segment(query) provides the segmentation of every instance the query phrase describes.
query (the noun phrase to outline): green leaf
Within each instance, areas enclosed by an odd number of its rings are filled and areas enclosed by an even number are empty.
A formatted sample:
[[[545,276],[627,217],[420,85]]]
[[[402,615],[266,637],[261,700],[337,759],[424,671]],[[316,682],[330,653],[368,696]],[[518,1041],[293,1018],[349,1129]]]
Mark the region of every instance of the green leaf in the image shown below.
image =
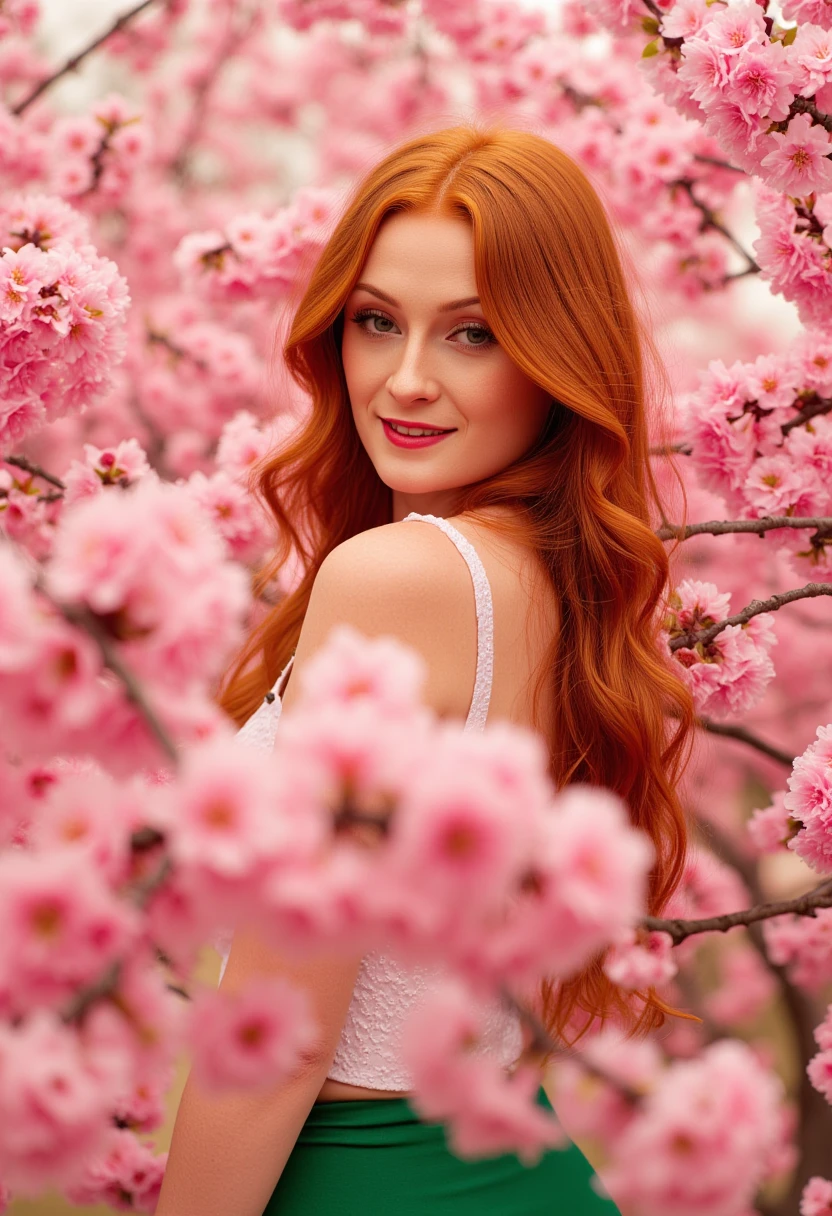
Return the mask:
[[[642,52],[641,58],[649,58],[659,54],[659,39],[655,39],[645,46]]]

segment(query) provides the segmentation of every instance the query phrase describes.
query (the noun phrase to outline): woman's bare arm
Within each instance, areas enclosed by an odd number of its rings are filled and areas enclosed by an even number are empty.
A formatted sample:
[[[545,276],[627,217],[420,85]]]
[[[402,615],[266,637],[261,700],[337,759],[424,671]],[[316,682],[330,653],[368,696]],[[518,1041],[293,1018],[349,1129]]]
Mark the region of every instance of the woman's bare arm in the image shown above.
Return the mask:
[[[236,933],[221,988],[231,993],[256,974],[279,975],[307,989],[318,1015],[319,1043],[295,1077],[265,1094],[217,1098],[202,1093],[192,1076],[188,1079],[178,1111],[156,1216],[261,1216],[329,1070],[352,995],[360,959],[315,959],[300,963],[282,956],[251,932]],[[465,696],[470,700],[476,657],[476,620],[470,578],[457,553],[435,529],[403,523],[370,530],[337,547],[324,562],[315,581],[282,706],[286,713],[299,693],[299,676],[308,658],[324,643],[335,624],[348,623],[369,636],[394,635],[421,652],[430,669],[424,700],[440,713],[465,713]],[[460,646],[460,632],[467,637],[467,645]]]
[[[187,1081],[177,1115],[164,1182],[156,1212],[157,1216],[261,1216],[329,1070],[355,983],[359,961],[324,957],[295,965],[275,953],[252,932],[236,932],[220,990],[233,993],[255,974],[279,975],[306,988],[315,1003],[321,1035],[316,1050],[308,1055],[302,1068],[290,1081],[263,1094],[244,1093],[218,1098],[203,1093],[192,1075]]]

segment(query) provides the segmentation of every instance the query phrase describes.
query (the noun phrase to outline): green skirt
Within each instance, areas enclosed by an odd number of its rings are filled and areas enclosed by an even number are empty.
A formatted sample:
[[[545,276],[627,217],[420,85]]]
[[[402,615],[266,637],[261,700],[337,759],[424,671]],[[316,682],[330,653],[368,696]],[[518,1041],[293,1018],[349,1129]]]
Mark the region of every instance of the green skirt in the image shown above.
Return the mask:
[[[535,1166],[526,1167],[513,1153],[474,1161],[461,1161],[448,1150],[442,1125],[421,1123],[406,1097],[391,1099],[352,1100],[315,1103],[262,1216],[475,1216],[614,1216],[619,1210],[593,1188],[593,1169],[576,1145],[546,1151]],[[552,1109],[542,1088],[537,1098],[541,1105]]]

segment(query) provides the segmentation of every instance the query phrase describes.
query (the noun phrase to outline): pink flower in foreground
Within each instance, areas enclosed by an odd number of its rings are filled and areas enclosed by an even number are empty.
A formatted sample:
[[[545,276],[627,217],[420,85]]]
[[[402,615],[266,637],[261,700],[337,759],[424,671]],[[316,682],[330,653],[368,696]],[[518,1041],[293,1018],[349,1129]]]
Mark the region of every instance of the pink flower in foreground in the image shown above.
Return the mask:
[[[575,784],[557,795],[552,813],[544,820],[521,895],[504,924],[495,930],[487,944],[487,956],[518,982],[535,981],[542,974],[569,975],[586,962],[592,954],[619,938],[645,911],[646,877],[653,860],[653,847],[645,834],[631,827],[622,803],[609,792]]]
[[[391,637],[368,638],[352,627],[342,624],[332,629],[325,645],[306,664],[301,680],[302,708],[312,711],[323,703],[332,703],[346,713],[357,699],[370,698],[385,714],[398,716],[412,712],[420,703],[428,666],[416,651],[403,646]]]
[[[786,118],[796,91],[792,83],[793,73],[782,44],[765,43],[744,49],[731,73],[730,84],[731,97],[747,115],[766,116],[768,121],[780,121]]]
[[[783,800],[784,807],[804,826],[790,839],[788,847],[821,874],[832,871],[832,724],[818,727],[815,741],[794,761],[793,770],[787,782],[789,789]]]
[[[804,1188],[800,1203],[800,1216],[832,1216],[832,1182],[816,1176],[811,1178]]]
[[[762,159],[761,168],[767,183],[776,190],[796,196],[804,196],[813,192],[823,192],[832,190],[832,164],[828,158],[832,148],[828,134],[822,126],[813,124],[810,115],[799,114],[791,119],[786,133],[773,133],[771,137],[777,144],[777,148]]]
[[[403,1033],[402,1054],[414,1082],[413,1104],[425,1121],[444,1121],[451,1150],[468,1159],[514,1151],[528,1164],[533,1164],[544,1150],[563,1143],[564,1137],[552,1114],[534,1102],[541,1078],[537,1070],[521,1066],[511,1077],[482,1048],[483,1024],[471,991],[459,981],[445,980],[431,986],[431,992],[409,1016]]]
[[[243,990],[229,994],[223,989],[200,992],[196,997],[191,1014],[190,1042],[193,1052],[193,1067],[200,1084],[212,1093],[233,1089],[266,1089],[282,1083],[293,1074],[316,1044],[317,1032],[312,1005],[307,993],[279,977],[258,977],[248,979]]]
[[[114,1210],[152,1214],[156,1210],[168,1156],[167,1152],[158,1154],[153,1152],[153,1145],[141,1142],[129,1129],[111,1128],[101,1149],[85,1165],[84,1175],[80,1181],[66,1189],[65,1193],[71,1203],[79,1206],[105,1204]]]
[[[832,80],[832,32],[815,25],[801,23],[798,27],[794,41],[788,51],[795,75],[795,84],[801,94],[808,97]]]
[[[699,1059],[671,1064],[634,1119],[611,1146],[610,1166],[603,1173],[603,1179],[621,1209],[633,1208],[641,1216],[689,1216],[704,1211],[710,1216],[732,1216],[747,1209],[767,1169],[768,1157],[779,1138],[780,1081],[758,1063],[751,1049],[738,1041],[721,1041],[705,1049]]]
[[[39,1196],[46,1187],[71,1185],[83,1176],[85,1160],[99,1149],[110,1131],[110,1111],[115,1095],[100,1075],[95,1075],[84,1060],[77,1031],[44,1011],[36,1010],[16,1027],[0,1023],[0,1173],[8,1186],[19,1195]]]
[[[0,946],[0,1010],[21,1012],[42,1004],[54,1005],[68,999],[78,988],[99,978],[109,964],[126,952],[134,941],[138,928],[138,911],[111,893],[93,863],[85,855],[62,850],[43,854],[15,851],[0,855],[0,922],[5,926]]]
[[[635,990],[641,990],[664,983],[676,974],[677,969],[673,956],[673,941],[665,932],[639,932],[634,930],[629,935],[628,940],[613,947],[605,959],[603,966],[606,975],[615,983],[622,987]]]

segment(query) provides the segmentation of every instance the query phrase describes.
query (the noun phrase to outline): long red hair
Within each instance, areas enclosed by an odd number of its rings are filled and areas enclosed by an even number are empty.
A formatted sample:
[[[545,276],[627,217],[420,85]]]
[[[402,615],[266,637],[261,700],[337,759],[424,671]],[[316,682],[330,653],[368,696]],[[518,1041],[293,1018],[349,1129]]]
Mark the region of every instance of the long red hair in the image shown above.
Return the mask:
[[[278,549],[259,581],[264,588],[294,548],[302,563],[301,582],[254,629],[229,673],[219,703],[240,724],[258,707],[295,648],[317,571],[330,550],[357,533],[392,521],[392,496],[375,471],[354,429],[340,355],[344,310],[383,218],[397,210],[429,211],[467,219],[473,229],[476,280],[486,318],[503,348],[528,377],[551,393],[554,405],[543,435],[525,456],[498,474],[464,489],[458,509],[534,547],[550,574],[562,621],[535,684],[535,707],[546,682],[553,684],[555,717],[549,745],[552,776],[558,788],[576,780],[608,787],[625,800],[633,822],[654,841],[656,859],[650,882],[649,911],[658,915],[681,878],[686,848],[686,822],[676,791],[694,719],[690,697],[671,666],[657,634],[669,575],[667,554],[651,527],[651,510],[658,500],[649,462],[644,352],[656,354],[633,306],[613,233],[601,202],[582,170],[550,141],[526,131],[465,125],[413,138],[388,155],[357,187],[322,253],[295,314],[283,355],[290,373],[312,400],[306,423],[257,469],[256,488],[277,520]],[[605,978],[598,958],[577,977],[543,985],[540,1006],[549,1031],[565,1036],[595,1017],[615,1016],[635,1030],[659,1026],[668,1008],[650,991],[638,1007]],[[513,504],[512,520],[491,521],[476,513],[498,504]]]

